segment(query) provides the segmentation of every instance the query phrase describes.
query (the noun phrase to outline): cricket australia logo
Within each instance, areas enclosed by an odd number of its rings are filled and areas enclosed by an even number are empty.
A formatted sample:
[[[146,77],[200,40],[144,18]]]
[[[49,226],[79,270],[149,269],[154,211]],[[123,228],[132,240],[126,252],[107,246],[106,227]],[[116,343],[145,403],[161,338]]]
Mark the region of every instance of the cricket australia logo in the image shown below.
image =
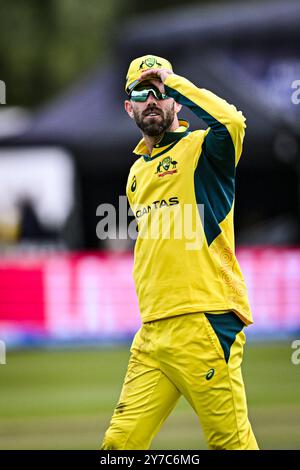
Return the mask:
[[[161,161],[160,161],[157,167],[156,173],[154,174],[158,174],[159,177],[162,177],[168,174],[172,174],[177,173],[176,164],[177,166],[177,161],[171,159],[173,158],[169,157],[166,157]]]
[[[148,58],[140,64],[139,69],[139,70],[144,68],[144,64],[145,65],[149,68],[154,68],[152,67],[156,64],[157,67],[162,67],[162,64],[158,62],[157,62],[156,58],[152,57],[150,57]]]

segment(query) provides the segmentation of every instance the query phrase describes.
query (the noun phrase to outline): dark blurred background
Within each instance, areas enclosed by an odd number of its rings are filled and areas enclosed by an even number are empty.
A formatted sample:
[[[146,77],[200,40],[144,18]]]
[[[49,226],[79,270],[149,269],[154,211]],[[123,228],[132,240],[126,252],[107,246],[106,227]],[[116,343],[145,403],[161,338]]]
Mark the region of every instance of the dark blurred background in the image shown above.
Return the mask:
[[[179,1],[145,2],[113,0],[109,2],[90,0],[83,5],[79,0],[14,1],[1,0],[0,58],[0,77],[6,84],[6,106],[0,107],[0,163],[34,148],[43,159],[44,151],[48,152],[59,150],[70,163],[68,186],[62,180],[68,202],[60,215],[53,214],[51,220],[38,214],[45,209],[37,207],[36,197],[26,192],[15,194],[11,209],[15,216],[8,217],[8,202],[0,228],[0,240],[10,242],[24,240],[23,222],[25,218],[28,241],[28,207],[42,225],[41,231],[31,227],[35,241],[72,249],[94,249],[107,247],[96,235],[96,207],[103,202],[110,202],[118,206],[118,196],[125,193],[126,176],[133,161],[132,151],[140,135],[123,110],[124,92],[124,79],[130,60],[136,56],[151,53],[167,57],[172,62],[177,73],[185,76],[201,87],[210,89],[241,109],[247,118],[247,130],[243,156],[238,168],[235,217],[237,243],[282,245],[299,243],[299,169],[300,107],[292,103],[293,83],[300,75],[299,42],[299,2],[260,1],[255,3],[190,1],[183,6]],[[183,109],[180,116],[190,119],[192,129],[206,126]]]
[[[0,425],[0,449],[94,449],[98,447],[118,398],[129,355],[129,343],[141,323],[132,276],[134,241],[111,236],[103,241],[96,236],[97,208],[102,203],[112,203],[118,211],[120,195],[124,195],[127,176],[134,159],[132,151],[140,137],[140,132],[124,111],[124,83],[128,65],[132,59],[145,54],[154,54],[170,59],[176,73],[184,76],[200,87],[207,88],[236,106],[248,119],[242,158],[237,168],[235,215],[237,257],[245,277],[255,323],[245,330],[248,338],[243,372],[247,389],[250,416],[260,447],[264,449],[299,448],[300,436],[299,376],[300,366],[300,187],[300,0],[225,1],[155,0],[144,2],[136,0],[0,0]],[[182,399],[167,424],[155,439],[152,449],[185,449],[207,448],[197,421],[186,401]],[[184,108],[179,115],[188,119],[192,130],[207,126]],[[121,220],[119,229],[127,230],[127,222]]]

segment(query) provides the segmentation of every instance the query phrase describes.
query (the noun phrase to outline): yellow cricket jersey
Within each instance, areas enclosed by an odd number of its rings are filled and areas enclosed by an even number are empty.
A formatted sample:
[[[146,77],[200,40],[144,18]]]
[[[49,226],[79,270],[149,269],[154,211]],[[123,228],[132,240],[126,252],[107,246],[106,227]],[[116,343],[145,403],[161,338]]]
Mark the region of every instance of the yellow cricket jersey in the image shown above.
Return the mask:
[[[180,120],[180,127],[174,132],[166,132],[159,144],[155,145],[150,156],[143,138],[133,152],[139,156],[130,169],[126,189],[127,197],[138,224],[138,235],[135,246],[133,275],[143,322],[189,313],[203,311],[207,312],[233,310],[247,325],[253,323],[245,283],[235,254],[233,221],[235,182],[235,169],[241,154],[245,128],[245,119],[240,111],[208,90],[199,88],[183,77],[173,74],[165,80],[166,93],[179,103],[189,108],[209,125],[207,130],[189,131],[187,121]]]

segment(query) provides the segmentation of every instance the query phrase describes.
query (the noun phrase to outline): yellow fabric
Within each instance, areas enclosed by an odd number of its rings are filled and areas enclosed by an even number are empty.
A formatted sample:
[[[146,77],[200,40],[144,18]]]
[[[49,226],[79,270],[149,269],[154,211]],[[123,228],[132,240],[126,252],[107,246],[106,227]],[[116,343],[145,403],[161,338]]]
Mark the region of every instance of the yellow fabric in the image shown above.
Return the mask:
[[[139,157],[132,166],[129,173],[126,190],[129,203],[138,223],[138,237],[135,244],[133,273],[142,321],[146,322],[181,314],[203,311],[225,311],[232,310],[248,325],[253,322],[244,279],[235,254],[233,221],[234,203],[224,219],[219,224],[221,232],[209,246],[199,215],[195,193],[194,178],[195,169],[203,157],[202,148],[210,129],[188,132],[188,124],[182,119],[179,124],[187,129],[187,135],[175,142],[178,132],[168,133],[168,143],[163,139],[146,159],[147,148],[143,139],[139,142],[134,151]],[[193,111],[199,107],[210,115],[214,122],[223,124],[230,134],[234,148],[236,164],[240,158],[245,126],[245,118],[236,108],[207,90],[200,89],[184,78],[174,74],[168,77],[165,83],[169,88],[176,91],[194,103]],[[189,205],[192,213],[191,233],[185,234],[183,225],[184,209]],[[163,220],[166,216],[170,217],[169,233],[164,237],[162,228],[156,237],[151,236],[152,227],[156,228],[163,227]],[[160,166],[166,157],[170,160],[169,170],[163,175]],[[222,166],[217,157],[214,162],[214,166]],[[180,227],[184,236],[177,236]],[[174,144],[169,142],[174,134]]]
[[[180,125],[174,132],[182,132],[186,131],[186,127],[184,125]]]
[[[137,80],[139,77],[142,71],[147,70],[153,68],[166,68],[172,71],[172,66],[170,62],[163,58],[153,55],[147,55],[134,59],[130,64],[128,70],[126,78],[125,90],[127,93],[131,91],[138,82]]]
[[[224,359],[224,354],[219,340],[204,313],[199,312],[142,324],[132,343],[130,359],[122,391],[109,427],[104,437],[102,450],[123,449],[148,449],[153,438],[176,404],[180,396],[184,395],[198,416],[210,449],[258,449],[247,414],[247,406],[241,368],[245,336],[243,331],[237,334],[236,339],[232,346],[228,363]],[[209,373],[213,368],[213,375],[209,378]]]

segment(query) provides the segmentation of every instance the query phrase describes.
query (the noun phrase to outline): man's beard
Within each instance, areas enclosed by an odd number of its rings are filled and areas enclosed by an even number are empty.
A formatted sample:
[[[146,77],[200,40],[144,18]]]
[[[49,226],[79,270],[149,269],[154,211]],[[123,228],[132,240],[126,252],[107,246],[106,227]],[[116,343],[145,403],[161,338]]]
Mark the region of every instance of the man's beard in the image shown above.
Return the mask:
[[[174,118],[175,113],[174,110],[174,106],[170,109],[166,110],[165,113],[161,110],[154,107],[150,107],[145,110],[141,115],[134,111],[134,117],[137,125],[142,131],[146,135],[153,137],[158,136],[162,134],[172,125]],[[146,117],[150,112],[155,112],[159,114],[160,117]]]

